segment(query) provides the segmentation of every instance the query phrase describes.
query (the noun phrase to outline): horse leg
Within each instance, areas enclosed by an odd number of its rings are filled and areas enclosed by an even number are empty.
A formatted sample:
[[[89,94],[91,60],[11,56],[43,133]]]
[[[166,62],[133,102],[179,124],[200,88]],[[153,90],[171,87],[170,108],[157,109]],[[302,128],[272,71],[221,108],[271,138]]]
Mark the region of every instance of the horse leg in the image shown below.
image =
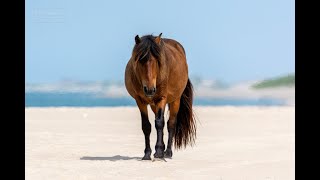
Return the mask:
[[[172,157],[172,144],[173,138],[175,131],[176,116],[177,116],[179,110],[180,102],[180,98],[169,104],[169,109],[170,113],[169,120],[167,121],[168,139],[167,148],[165,152],[164,151],[165,157],[170,158]]]
[[[156,105],[156,112],[155,125],[157,132],[157,140],[155,148],[156,151],[154,155],[155,158],[162,158],[164,157],[164,153],[165,145],[163,140],[163,136],[164,120],[164,113],[165,109],[166,101],[167,100],[163,99]]]
[[[150,141],[151,125],[148,118],[148,114],[147,105],[142,103],[138,101],[137,100],[137,104],[139,108],[141,114],[142,126],[142,130],[144,134],[145,138],[145,143],[144,158],[143,156],[142,160],[151,160],[151,153],[152,151],[150,145]]]
[[[150,105],[151,108],[154,113],[155,115],[156,113],[156,106],[154,105]]]

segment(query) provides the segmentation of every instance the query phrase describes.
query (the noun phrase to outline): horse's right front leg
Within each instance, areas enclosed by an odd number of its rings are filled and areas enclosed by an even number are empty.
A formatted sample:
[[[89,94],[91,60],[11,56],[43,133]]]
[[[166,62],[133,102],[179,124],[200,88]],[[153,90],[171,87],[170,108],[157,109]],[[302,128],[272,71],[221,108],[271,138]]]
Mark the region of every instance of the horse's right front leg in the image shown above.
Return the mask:
[[[137,104],[139,108],[141,114],[142,126],[142,130],[144,134],[145,138],[145,143],[144,158],[143,156],[142,160],[151,160],[151,153],[152,151],[150,145],[150,141],[151,125],[148,118],[148,114],[147,105],[145,104],[143,104],[137,101]]]

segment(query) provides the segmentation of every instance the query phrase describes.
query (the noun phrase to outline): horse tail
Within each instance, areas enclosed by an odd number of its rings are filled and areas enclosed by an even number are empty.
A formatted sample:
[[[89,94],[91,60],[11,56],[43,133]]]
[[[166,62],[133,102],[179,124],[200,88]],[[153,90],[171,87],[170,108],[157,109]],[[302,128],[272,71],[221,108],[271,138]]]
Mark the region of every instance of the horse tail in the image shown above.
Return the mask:
[[[185,149],[188,144],[192,146],[195,144],[196,134],[196,120],[194,116],[192,108],[193,98],[193,87],[189,79],[188,78],[187,84],[180,99],[180,105],[176,120],[174,138],[174,144],[176,149],[181,149],[183,146]]]

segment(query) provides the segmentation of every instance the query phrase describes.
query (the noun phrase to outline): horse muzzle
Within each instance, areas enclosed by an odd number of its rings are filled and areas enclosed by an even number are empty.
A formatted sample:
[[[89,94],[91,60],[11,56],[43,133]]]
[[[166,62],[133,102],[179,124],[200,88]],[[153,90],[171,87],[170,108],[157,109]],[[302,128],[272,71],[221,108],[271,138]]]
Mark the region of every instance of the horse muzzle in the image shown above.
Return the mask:
[[[143,90],[146,96],[150,98],[154,96],[156,92],[156,88],[155,87],[149,88],[147,86],[143,86]]]

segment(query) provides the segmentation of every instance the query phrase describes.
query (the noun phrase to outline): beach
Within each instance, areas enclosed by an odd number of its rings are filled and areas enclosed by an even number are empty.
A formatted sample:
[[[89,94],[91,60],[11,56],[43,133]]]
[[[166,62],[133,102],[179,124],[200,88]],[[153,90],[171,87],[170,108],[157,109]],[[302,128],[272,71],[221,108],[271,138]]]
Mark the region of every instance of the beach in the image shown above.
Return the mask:
[[[32,180],[55,179],[63,180],[78,179],[117,179],[121,180],[132,179],[200,179],[223,180],[290,180],[295,179],[295,106],[199,106],[193,107],[197,118],[197,134],[196,145],[179,151],[174,150],[172,159],[149,161],[142,161],[144,146],[144,137],[141,127],[140,114],[138,108],[134,107],[96,107],[84,108],[63,107],[41,108],[31,107],[25,108],[25,171],[26,179]],[[152,158],[155,151],[156,133],[154,122],[154,116],[149,108],[149,118],[152,125],[152,130],[150,140],[152,151]],[[165,125],[164,132],[165,145],[167,142],[167,131]],[[168,119],[167,111],[164,118]]]

